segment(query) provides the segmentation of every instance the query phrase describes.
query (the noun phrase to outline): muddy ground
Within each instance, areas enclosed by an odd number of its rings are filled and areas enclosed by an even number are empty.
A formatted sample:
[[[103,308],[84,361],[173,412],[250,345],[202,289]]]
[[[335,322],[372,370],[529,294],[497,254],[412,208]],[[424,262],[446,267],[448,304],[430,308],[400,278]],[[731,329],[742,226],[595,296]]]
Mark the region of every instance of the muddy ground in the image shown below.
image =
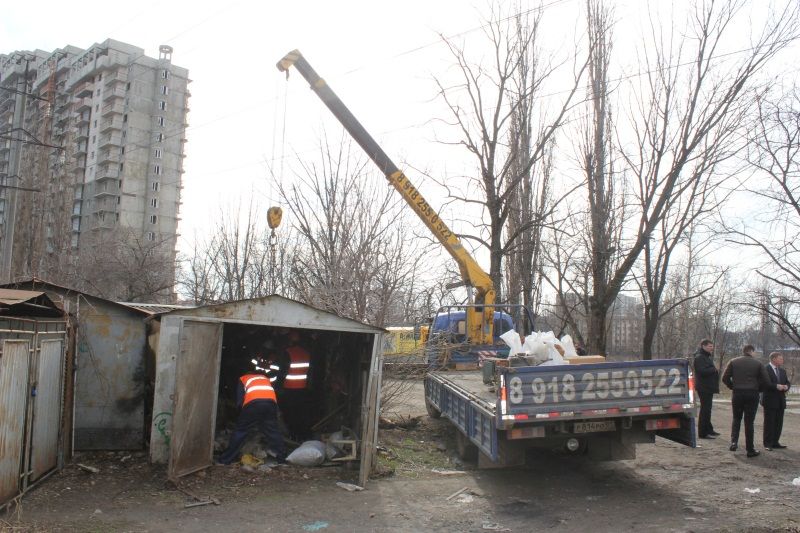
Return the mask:
[[[278,531],[282,532],[419,531],[614,531],[631,530],[682,531],[800,531],[800,488],[790,482],[800,476],[800,401],[793,401],[786,416],[783,442],[789,449],[762,453],[757,459],[746,459],[744,452],[728,452],[726,438],[701,442],[703,447],[694,450],[660,439],[653,445],[639,445],[636,460],[596,464],[582,458],[543,454],[533,457],[528,468],[502,471],[481,471],[456,459],[453,432],[446,420],[430,420],[424,413],[421,382],[416,382],[395,405],[390,416],[403,421],[420,416],[418,426],[381,430],[380,473],[363,492],[349,492],[335,485],[337,481],[354,482],[357,473],[338,467],[316,468],[282,467],[265,472],[247,472],[238,467],[214,467],[183,480],[181,488],[202,498],[215,497],[221,504],[185,508],[194,499],[166,483],[164,468],[148,465],[144,454],[103,452],[77,456],[76,462],[100,468],[99,474],[87,472],[72,464],[33,490],[1,517],[0,529],[16,531]],[[714,407],[713,420],[718,432],[729,433],[731,407],[723,397]],[[756,430],[760,437],[762,412],[758,414]]]

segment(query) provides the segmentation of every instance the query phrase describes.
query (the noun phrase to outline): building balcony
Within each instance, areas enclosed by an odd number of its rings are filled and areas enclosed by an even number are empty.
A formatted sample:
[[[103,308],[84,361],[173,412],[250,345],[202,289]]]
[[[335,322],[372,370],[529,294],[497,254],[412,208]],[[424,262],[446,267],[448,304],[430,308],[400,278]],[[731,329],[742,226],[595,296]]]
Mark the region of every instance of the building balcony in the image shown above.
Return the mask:
[[[119,163],[120,161],[120,156],[119,149],[115,148],[110,149],[101,150],[98,155],[98,160],[96,161],[100,164]]]
[[[88,143],[84,141],[85,142],[77,142],[75,145],[75,155],[85,155],[87,152],[87,145]]]
[[[120,102],[113,102],[105,105],[101,108],[101,116],[105,117],[112,114],[122,114],[124,110],[124,105]]]
[[[119,171],[118,166],[112,163],[111,166],[107,165],[100,168],[95,178],[96,181],[99,182],[112,179],[117,180],[119,177]]]
[[[103,94],[103,100],[123,99],[126,95],[126,90],[124,87],[116,85],[118,86],[108,87]]]
[[[117,134],[108,134],[100,137],[98,144],[98,148],[102,149],[102,148],[110,146],[116,147],[120,147],[123,145],[121,135]]]
[[[94,86],[93,82],[87,80],[78,84],[74,89],[73,93],[76,97],[80,98],[92,95],[94,90]]]
[[[105,77],[105,82],[106,86],[123,83],[127,83],[128,79],[128,75],[127,70],[118,70],[115,72],[109,72]]]
[[[88,124],[90,120],[90,112],[88,111],[82,111],[84,112],[77,114],[75,120],[75,124],[78,126],[83,126]]]
[[[65,134],[65,128],[61,126],[55,126],[54,128],[53,126],[51,133],[53,137],[63,137]]]
[[[94,193],[93,197],[96,199],[101,200],[112,197],[115,197],[119,195],[118,189],[113,190],[99,190]],[[102,207],[110,207],[105,205]]]
[[[89,133],[89,128],[87,127],[80,127],[76,129],[75,139],[76,141],[85,140],[83,139],[88,139]]]
[[[113,130],[121,130],[123,124],[122,117],[118,116],[114,116],[111,118],[107,118],[102,121],[100,127],[100,132],[103,133]]]
[[[77,98],[73,100],[73,111],[80,113],[85,110],[91,109],[91,98]]]

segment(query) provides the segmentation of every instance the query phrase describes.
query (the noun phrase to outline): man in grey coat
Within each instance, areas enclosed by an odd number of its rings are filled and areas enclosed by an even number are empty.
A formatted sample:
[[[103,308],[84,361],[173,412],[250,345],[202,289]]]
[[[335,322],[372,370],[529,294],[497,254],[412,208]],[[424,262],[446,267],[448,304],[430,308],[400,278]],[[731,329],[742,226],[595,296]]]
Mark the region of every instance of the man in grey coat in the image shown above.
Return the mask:
[[[753,356],[755,349],[752,345],[744,345],[742,355],[730,361],[724,371],[722,378],[723,383],[729,388],[733,390],[732,401],[733,420],[732,422],[730,451],[736,451],[738,447],[738,439],[742,418],[744,417],[747,457],[752,458],[760,454],[754,447],[754,421],[759,401],[759,391],[764,390],[778,391],[786,390],[786,385],[777,385],[771,382],[764,366],[757,360]]]

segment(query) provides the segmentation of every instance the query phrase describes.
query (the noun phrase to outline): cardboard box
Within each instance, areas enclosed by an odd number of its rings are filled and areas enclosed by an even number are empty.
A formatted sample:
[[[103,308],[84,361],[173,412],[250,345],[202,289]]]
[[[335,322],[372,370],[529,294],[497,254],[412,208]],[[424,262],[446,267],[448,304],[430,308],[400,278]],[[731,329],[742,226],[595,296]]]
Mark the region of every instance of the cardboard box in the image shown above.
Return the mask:
[[[565,360],[568,364],[574,365],[577,364],[581,364],[602,363],[606,362],[606,357],[599,355],[589,355],[585,356],[566,357]]]

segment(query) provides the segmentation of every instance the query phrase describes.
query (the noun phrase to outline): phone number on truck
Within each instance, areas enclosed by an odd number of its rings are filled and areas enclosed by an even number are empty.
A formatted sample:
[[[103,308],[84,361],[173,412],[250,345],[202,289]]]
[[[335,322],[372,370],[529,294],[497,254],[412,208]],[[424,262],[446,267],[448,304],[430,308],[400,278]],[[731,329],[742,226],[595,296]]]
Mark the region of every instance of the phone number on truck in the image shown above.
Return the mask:
[[[513,376],[508,380],[507,397],[511,404],[519,404],[525,401],[530,402],[530,395],[534,403],[541,404],[547,401],[554,403],[564,402],[602,400],[610,398],[625,398],[678,395],[685,393],[685,382],[681,383],[682,374],[679,368],[660,368],[656,369],[636,369],[605,372],[586,372],[581,375],[580,381],[576,381],[576,376],[570,373],[566,373],[546,378],[536,377],[525,386],[521,377]]]

